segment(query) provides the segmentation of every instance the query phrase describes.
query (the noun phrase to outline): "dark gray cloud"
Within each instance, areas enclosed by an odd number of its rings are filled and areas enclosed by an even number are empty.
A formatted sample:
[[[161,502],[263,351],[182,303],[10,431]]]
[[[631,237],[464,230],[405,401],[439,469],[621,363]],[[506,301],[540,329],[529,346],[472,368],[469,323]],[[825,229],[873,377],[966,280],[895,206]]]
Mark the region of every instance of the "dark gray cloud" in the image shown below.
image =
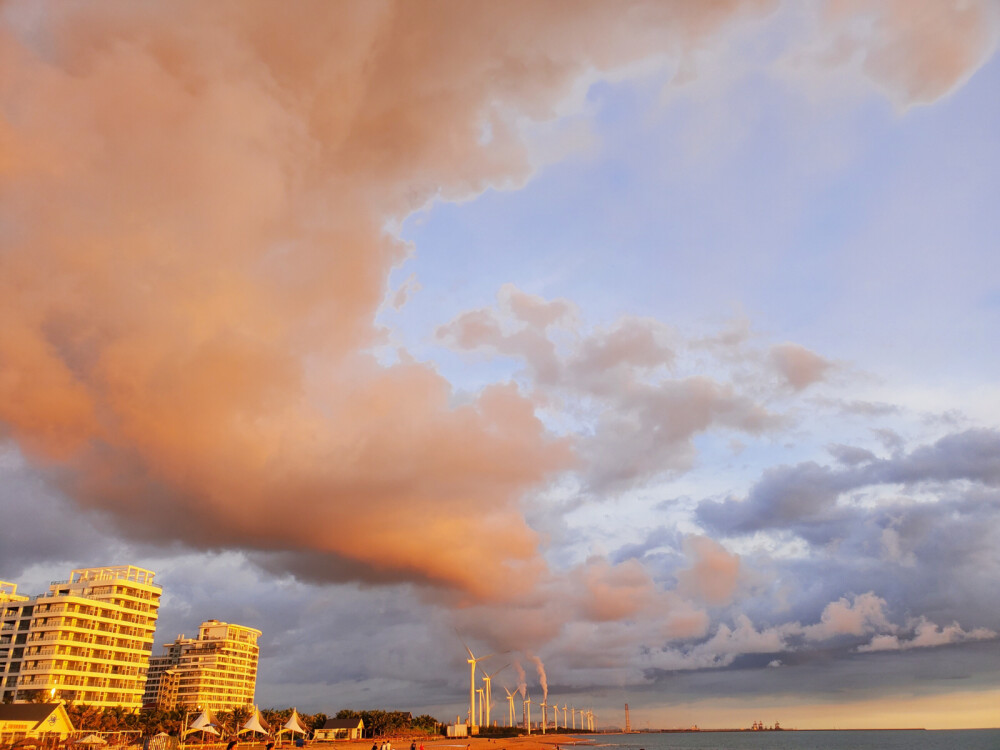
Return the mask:
[[[1000,486],[1000,432],[994,430],[978,429],[947,435],[931,445],[918,447],[905,456],[873,464],[868,484],[872,484],[877,481],[907,483],[935,480],[940,481],[967,480],[993,486]]]
[[[813,540],[829,539],[843,532],[843,525],[857,520],[858,512],[838,502],[846,493],[889,484],[913,485],[918,483],[967,481],[994,487],[1000,484],[1000,432],[992,430],[972,430],[945,436],[934,443],[887,459],[871,460],[862,450],[840,445],[834,452],[850,458],[848,467],[835,469],[812,462],[768,469],[743,500],[732,498],[721,501],[703,501],[696,515],[709,528],[725,534],[737,534],[769,529],[788,529]]]
[[[15,447],[0,445],[0,508],[5,519],[0,525],[0,579],[19,582],[23,574],[34,566],[50,568],[54,571],[47,579],[55,578],[86,561],[95,565],[107,564],[124,545],[101,527],[101,520],[96,514],[83,512],[46,479],[46,475],[29,468]],[[105,559],[93,560],[95,550],[100,550]],[[25,590],[21,593],[38,593]],[[73,533],[66,534],[69,527]]]
[[[826,447],[832,457],[840,463],[849,466],[854,466],[859,464],[868,463],[876,460],[875,454],[866,449],[840,444],[832,444]]]
[[[680,552],[683,539],[683,534],[673,527],[660,526],[650,530],[640,541],[619,547],[611,556],[612,560],[617,563],[630,559],[648,559],[650,551],[664,547],[668,551],[666,554],[672,562],[678,563],[684,559]]]
[[[900,653],[859,654],[847,647],[819,649],[806,652],[749,655],[723,669],[682,672],[652,669],[646,673],[651,684],[635,692],[644,692],[653,699],[680,701],[702,696],[735,697],[765,694],[791,696],[796,695],[823,700],[849,692],[860,700],[902,690],[916,694],[933,694],[943,688],[976,690],[993,687],[996,672],[1000,669],[1000,651],[994,642],[973,642]],[[766,669],[768,662],[778,657],[782,663],[781,669]]]
[[[720,501],[705,500],[698,506],[697,517],[708,529],[725,534],[741,534],[767,529],[791,529],[819,544],[841,530],[844,524],[849,522],[850,512],[837,506],[837,500],[842,493],[854,488],[857,484],[847,472],[835,470],[811,461],[793,466],[786,466],[769,469],[751,489],[745,499],[728,498]]]
[[[731,537],[761,535],[778,543],[798,539],[808,543],[804,556],[746,559],[747,566],[766,575],[766,582],[746,594],[739,607],[762,627],[777,627],[790,621],[814,622],[826,604],[847,593],[874,592],[885,601],[886,617],[900,625],[925,616],[944,631],[925,630],[924,643],[953,634],[956,638],[975,629],[1000,630],[1000,614],[996,609],[995,582],[1000,574],[1000,555],[995,536],[1000,524],[1000,433],[986,429],[957,433],[884,460],[850,450],[834,450],[835,455],[861,459],[832,467],[809,462],[767,470],[743,499],[705,500],[698,506],[697,518],[711,532]],[[884,635],[882,644],[894,648],[893,636]],[[785,600],[785,607],[775,607],[776,600]]]

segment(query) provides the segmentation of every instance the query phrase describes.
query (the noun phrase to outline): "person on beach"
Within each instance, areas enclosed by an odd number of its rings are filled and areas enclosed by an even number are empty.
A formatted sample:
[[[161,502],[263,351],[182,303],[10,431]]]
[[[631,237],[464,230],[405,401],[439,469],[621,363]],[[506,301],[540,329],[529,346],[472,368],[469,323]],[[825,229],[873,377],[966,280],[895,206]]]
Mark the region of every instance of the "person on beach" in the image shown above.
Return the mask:
[[[238,740],[234,738],[235,739],[231,739],[227,745],[226,750],[234,750],[234,749],[238,743]]]

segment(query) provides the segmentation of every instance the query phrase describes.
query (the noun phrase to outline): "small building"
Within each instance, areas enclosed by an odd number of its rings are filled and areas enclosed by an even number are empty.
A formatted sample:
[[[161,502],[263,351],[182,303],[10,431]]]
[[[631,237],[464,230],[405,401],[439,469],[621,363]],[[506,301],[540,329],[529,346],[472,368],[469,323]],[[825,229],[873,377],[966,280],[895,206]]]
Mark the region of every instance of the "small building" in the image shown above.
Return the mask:
[[[468,725],[463,723],[455,723],[457,724],[448,725],[446,732],[448,738],[457,737],[467,737],[469,733],[468,730]]]
[[[21,739],[32,739],[57,738],[64,740],[75,731],[69,716],[63,704],[57,703],[20,703],[0,704],[0,746],[10,745]]]
[[[360,739],[363,737],[364,729],[364,724],[361,718],[355,719],[328,719],[322,727],[314,731],[314,739],[319,740]]]

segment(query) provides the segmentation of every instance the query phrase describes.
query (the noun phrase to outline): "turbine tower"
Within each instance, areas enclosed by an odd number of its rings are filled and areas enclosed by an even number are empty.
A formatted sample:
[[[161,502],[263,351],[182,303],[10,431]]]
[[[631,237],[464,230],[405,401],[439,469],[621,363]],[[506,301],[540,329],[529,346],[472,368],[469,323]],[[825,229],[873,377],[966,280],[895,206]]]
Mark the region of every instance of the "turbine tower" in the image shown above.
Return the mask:
[[[531,701],[530,697],[526,693],[523,705],[525,726],[526,733],[530,735],[531,731],[531,718],[530,707]]]
[[[570,709],[572,717],[572,729],[576,731],[576,709],[572,707]]]
[[[476,665],[481,661],[483,661],[493,656],[493,654],[476,658],[468,645],[463,643],[469,655],[467,661],[470,665],[470,709],[469,713],[470,729],[470,733],[473,726],[476,726],[475,691],[475,679]]]
[[[543,736],[546,732],[547,716],[547,709],[548,705],[545,699],[543,697],[543,701],[539,704],[542,710],[541,729]]]
[[[564,729],[569,728],[567,720],[567,706],[565,703],[562,709],[564,717]]]
[[[559,726],[558,725],[558,719],[559,709],[557,701],[554,705],[554,728],[553,726],[554,731],[558,731]]]
[[[508,727],[512,728],[514,724],[514,697],[515,693],[513,693],[505,687],[504,688],[507,694],[507,698],[509,705],[509,720]]]
[[[484,689],[479,687],[476,691],[478,696],[479,718],[481,722],[484,714]]]

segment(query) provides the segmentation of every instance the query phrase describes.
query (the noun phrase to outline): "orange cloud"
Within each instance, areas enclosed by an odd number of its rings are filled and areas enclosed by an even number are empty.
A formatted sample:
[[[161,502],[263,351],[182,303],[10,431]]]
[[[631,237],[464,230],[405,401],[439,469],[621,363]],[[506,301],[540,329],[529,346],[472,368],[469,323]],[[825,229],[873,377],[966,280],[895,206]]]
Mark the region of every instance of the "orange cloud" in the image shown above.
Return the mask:
[[[490,387],[462,407],[452,403],[451,385],[427,365],[380,367],[366,351],[382,339],[373,319],[386,294],[388,274],[406,255],[406,246],[384,230],[430,200],[462,196],[524,179],[530,172],[515,117],[549,118],[579,75],[621,65],[656,51],[698,42],[744,10],[737,2],[700,9],[637,4],[299,3],[292,7],[242,2],[160,4],[6,4],[0,21],[0,220],[4,249],[0,265],[0,422],[35,462],[53,468],[81,508],[101,510],[133,537],[256,551],[263,562],[318,580],[410,581],[487,600],[530,585],[543,569],[538,540],[517,507],[521,495],[573,461],[568,442],[548,436],[528,399],[509,386]],[[569,310],[516,293],[510,305],[529,319],[555,319]]]
[[[547,435],[529,400],[511,387],[490,387],[463,406],[453,405],[450,384],[427,365],[379,366],[367,352],[383,335],[372,321],[387,292],[388,272],[406,256],[406,246],[384,230],[430,200],[468,197],[492,185],[513,185],[531,175],[517,117],[547,118],[582,74],[622,66],[648,56],[696,47],[736,18],[769,10],[772,3],[637,3],[297,2],[99,3],[6,2],[0,22],[0,425],[37,464],[52,468],[81,508],[99,510],[134,537],[255,551],[272,564],[318,580],[409,581],[486,599],[502,597],[513,580],[529,585],[543,568],[536,537],[517,507],[522,494],[573,462],[570,443]],[[706,404],[682,437],[713,421],[708,414],[721,401],[728,422],[754,430],[762,415],[710,384],[691,379],[666,399],[665,414],[696,392]],[[558,321],[569,309],[514,294],[513,311],[534,322]],[[636,329],[633,344],[645,346],[645,332]]]

